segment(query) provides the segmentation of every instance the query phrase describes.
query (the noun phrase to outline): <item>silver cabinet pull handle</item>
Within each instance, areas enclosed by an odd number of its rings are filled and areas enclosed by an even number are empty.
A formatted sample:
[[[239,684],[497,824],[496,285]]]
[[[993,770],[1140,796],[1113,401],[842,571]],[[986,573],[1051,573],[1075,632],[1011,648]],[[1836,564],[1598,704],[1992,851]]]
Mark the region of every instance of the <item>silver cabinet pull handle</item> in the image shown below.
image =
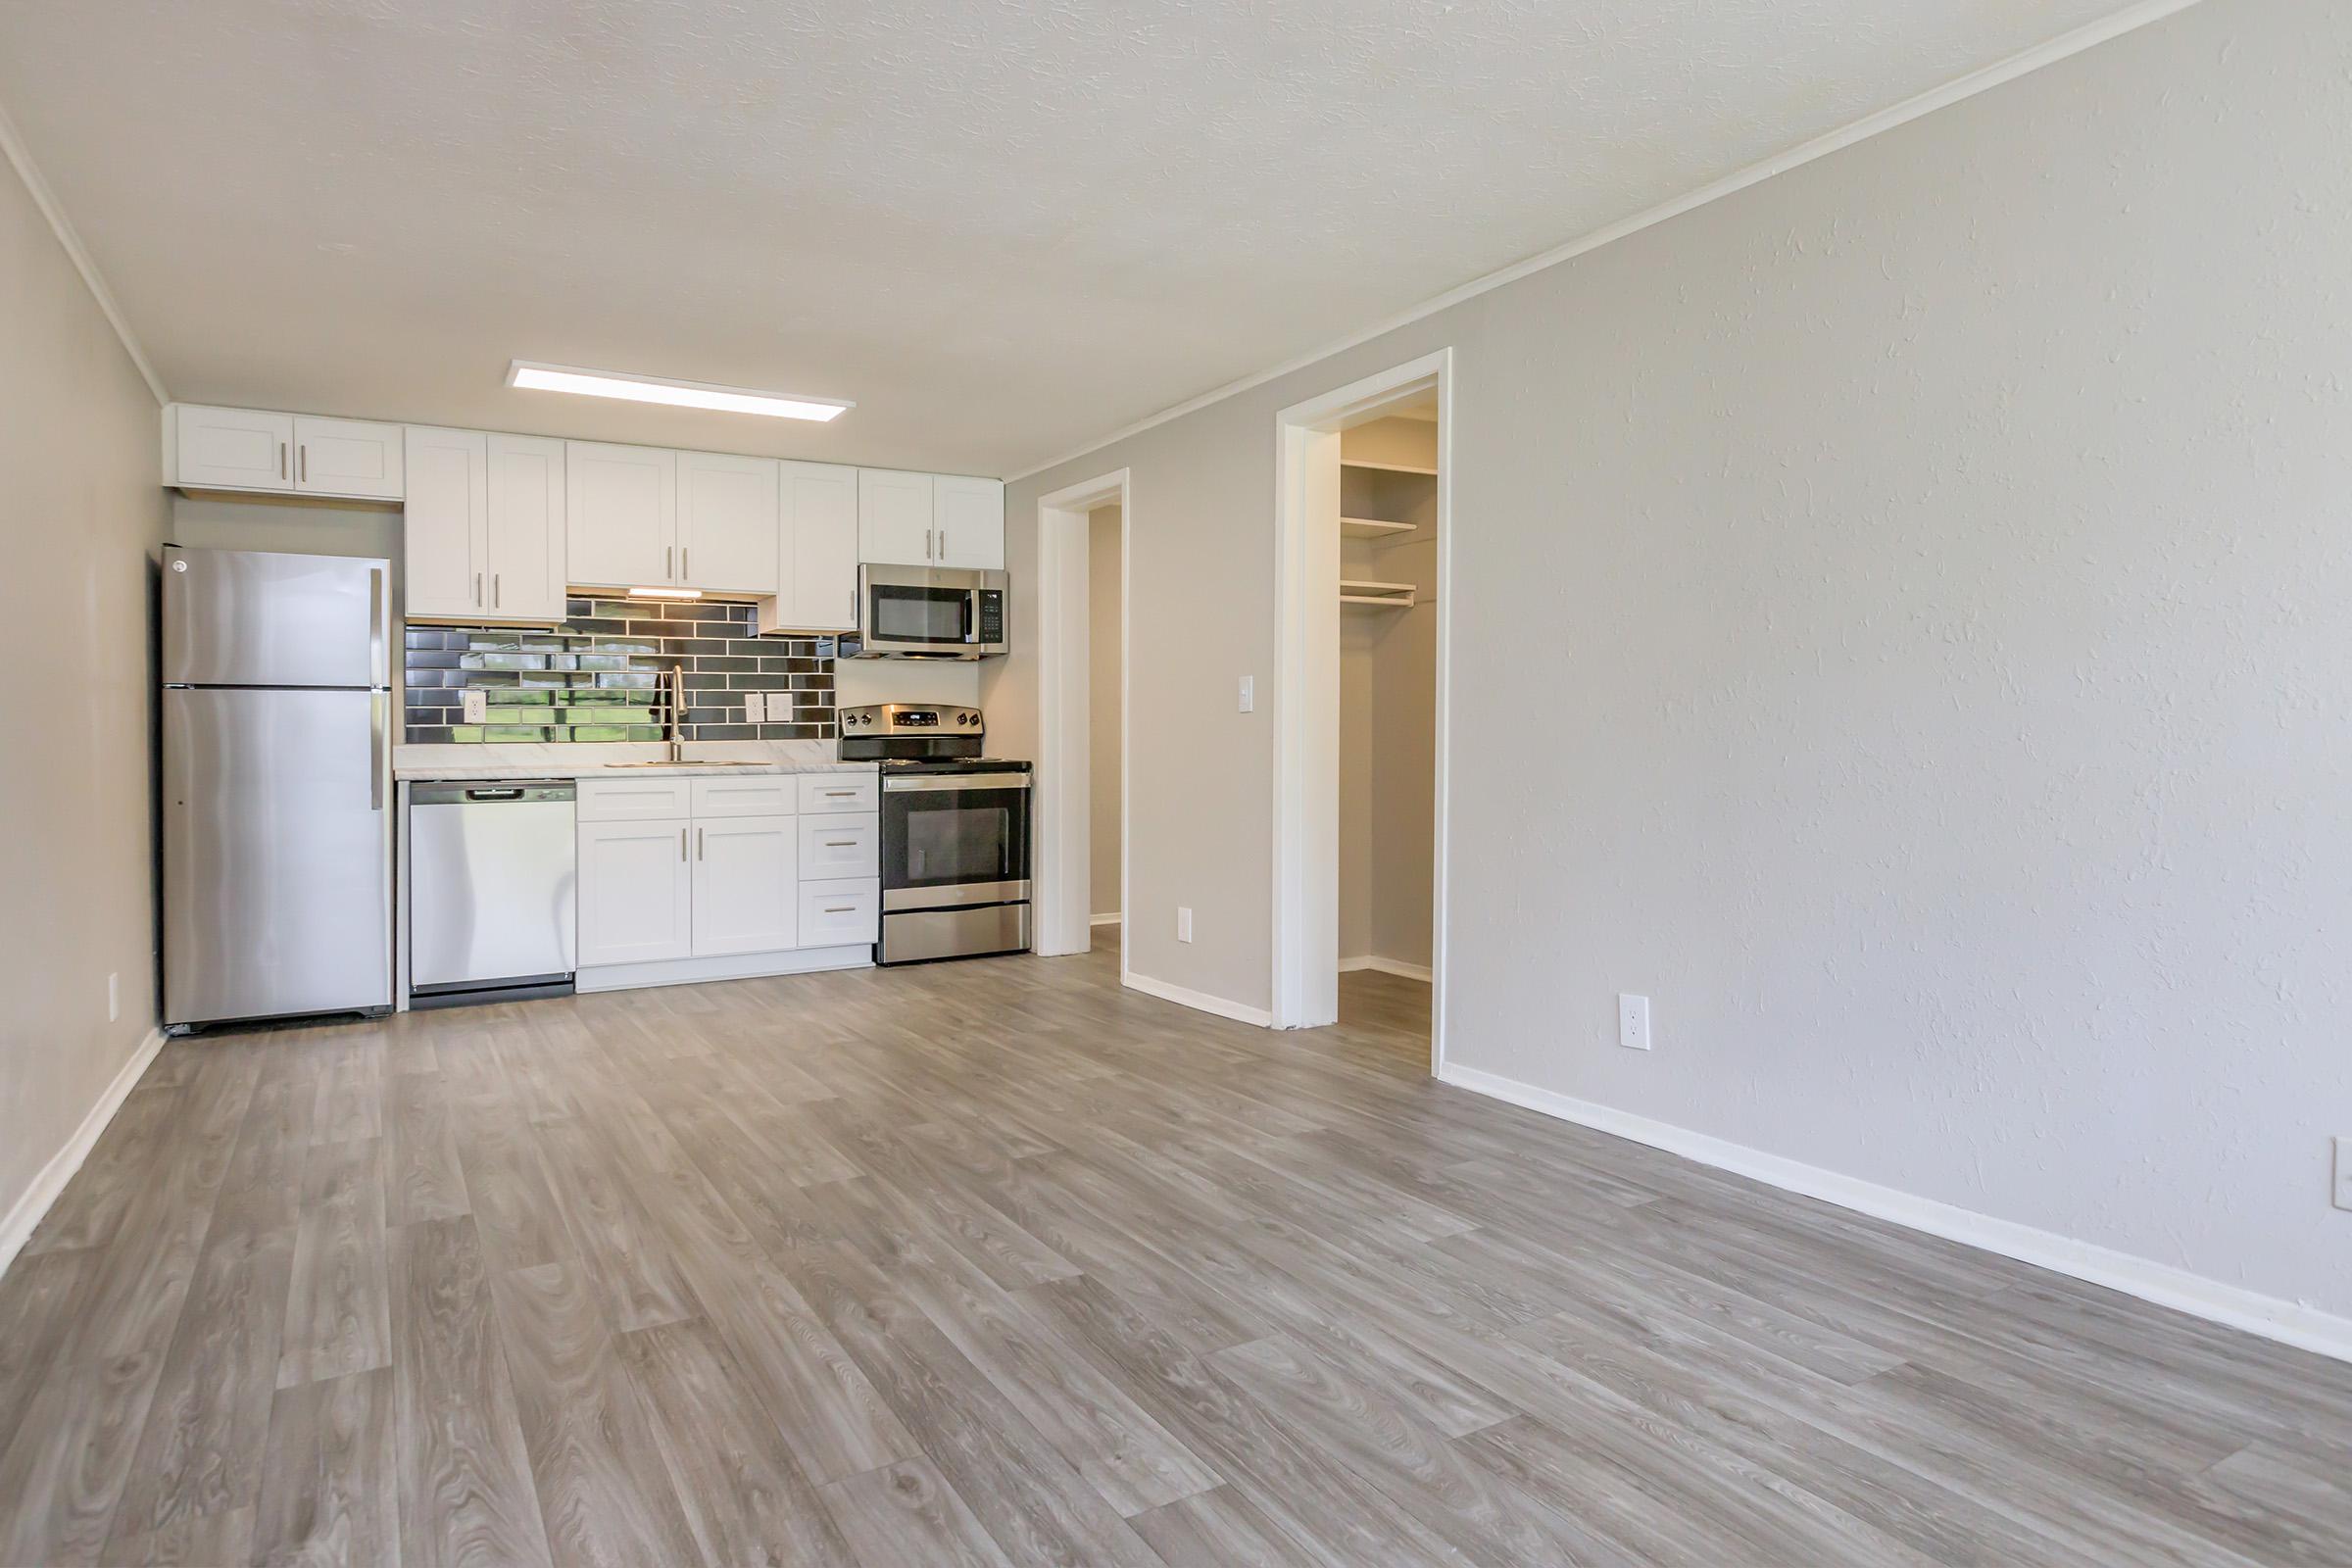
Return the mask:
[[[944,563],[948,548],[948,534],[944,527],[939,530],[938,559]]]
[[[824,847],[840,848],[845,847],[856,847],[858,841],[825,841]]]
[[[856,912],[855,906],[826,906],[822,912],[829,914],[851,912]]]
[[[679,557],[680,561],[679,576],[681,580],[691,575],[690,559],[690,547],[680,547]]]
[[[705,849],[705,834],[703,829],[697,828],[696,833],[696,857],[698,860],[704,858]]]
[[[503,596],[500,587],[500,574],[494,572],[491,579],[492,583],[492,602],[494,609],[502,603]]]
[[[822,793],[829,798],[842,798],[854,796],[858,792],[852,790],[827,790]]]
[[[927,561],[935,559],[935,555],[933,542],[934,538],[934,530],[926,529],[926,545],[925,552]]]
[[[665,557],[664,575],[665,579],[674,579],[674,547],[665,546]]]
[[[680,857],[682,864],[687,860],[688,829],[682,826],[680,830]]]
[[[475,575],[475,582],[473,594],[473,601],[478,608],[483,603],[483,574],[478,572]]]
[[[307,443],[301,445],[298,450],[298,475],[300,482],[307,482]]]
[[[278,445],[279,471],[281,479],[287,478],[287,444],[281,441]]]

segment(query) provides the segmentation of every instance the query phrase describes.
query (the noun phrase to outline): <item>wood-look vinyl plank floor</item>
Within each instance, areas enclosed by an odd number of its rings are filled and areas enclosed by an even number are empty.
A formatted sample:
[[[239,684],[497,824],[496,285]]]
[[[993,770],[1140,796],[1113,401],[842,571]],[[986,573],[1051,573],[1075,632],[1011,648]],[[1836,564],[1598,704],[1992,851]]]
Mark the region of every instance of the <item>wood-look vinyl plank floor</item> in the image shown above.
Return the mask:
[[[1113,950],[625,993],[175,1041],[159,1057],[0,1284],[0,1564],[195,1563],[1013,1565],[1581,1564],[1591,1568],[2352,1564],[2352,1369],[1432,1083],[1425,985],[1374,972],[1345,975],[1338,1026],[1279,1036],[1120,989]]]

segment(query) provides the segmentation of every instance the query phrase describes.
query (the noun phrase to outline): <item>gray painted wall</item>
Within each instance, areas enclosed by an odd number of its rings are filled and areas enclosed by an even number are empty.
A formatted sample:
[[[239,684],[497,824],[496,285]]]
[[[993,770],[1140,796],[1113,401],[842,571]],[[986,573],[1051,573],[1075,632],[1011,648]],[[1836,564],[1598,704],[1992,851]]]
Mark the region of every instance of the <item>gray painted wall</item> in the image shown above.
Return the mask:
[[[160,477],[158,406],[13,168],[0,167],[0,559],[7,561],[8,612],[0,617],[0,662],[13,675],[0,685],[0,1220],[14,1215],[46,1165],[65,1148],[157,1022],[150,740],[154,710],[152,585],[166,513]],[[108,1021],[108,974],[120,975],[120,1016]]]
[[[2352,253],[2352,10],[2278,0],[2210,3],[1009,487],[1013,581],[1033,585],[1038,495],[1128,467],[1135,707],[1130,955],[1138,972],[1257,1007],[1268,1004],[1273,711],[1234,712],[1234,677],[1273,671],[1272,498],[1275,410],[1448,344],[1456,350],[1448,1044],[1453,1062],[2331,1311],[2352,1314],[2352,1216],[2328,1206],[2328,1137],[2352,1131],[2351,825]],[[1033,642],[982,677],[1001,736],[1036,721]],[[1619,990],[1654,997],[1656,1051],[1620,1051],[1611,1010]],[[1172,942],[1175,905],[1197,908],[1197,942]]]

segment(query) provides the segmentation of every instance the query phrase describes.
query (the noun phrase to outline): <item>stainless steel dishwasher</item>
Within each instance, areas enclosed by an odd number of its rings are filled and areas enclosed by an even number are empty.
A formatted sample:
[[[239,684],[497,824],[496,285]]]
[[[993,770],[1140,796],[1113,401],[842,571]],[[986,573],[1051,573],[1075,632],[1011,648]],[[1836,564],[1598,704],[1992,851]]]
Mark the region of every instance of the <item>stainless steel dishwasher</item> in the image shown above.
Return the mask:
[[[571,994],[576,954],[575,782],[567,778],[492,783],[418,783],[411,786],[409,816],[411,1006],[419,1007]]]

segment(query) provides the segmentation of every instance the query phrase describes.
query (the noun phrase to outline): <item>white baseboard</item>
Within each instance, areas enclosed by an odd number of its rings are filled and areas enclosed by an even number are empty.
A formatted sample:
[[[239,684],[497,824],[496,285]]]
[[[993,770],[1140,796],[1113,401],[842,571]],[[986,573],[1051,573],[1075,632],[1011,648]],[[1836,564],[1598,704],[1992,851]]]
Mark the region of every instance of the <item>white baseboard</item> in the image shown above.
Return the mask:
[[[51,1158],[0,1221],[0,1271],[6,1270],[75,1172],[166,1042],[160,1029],[151,1028],[70,1140]]]
[[[725,956],[664,960],[589,967],[575,971],[574,990],[584,994],[626,989],[794,974],[872,965],[872,947],[860,944]]]
[[[1116,911],[1108,913],[1100,913],[1090,916],[1090,925],[1094,926],[1112,925],[1122,923],[1122,914]]]
[[[1254,1025],[1271,1027],[1271,1013],[1265,1009],[1257,1008],[1135,973],[1130,972],[1122,977],[1125,986],[1154,997],[1216,1015]]]
[[[2153,1303],[2333,1358],[2352,1361],[2352,1320],[2089,1243],[1951,1205],[1615,1108],[1554,1093],[1505,1077],[1448,1063],[1438,1074],[1442,1081],[1554,1117],[1634,1141],[1821,1200],[2114,1290]]]
[[[1338,965],[1339,972],[1374,971],[1427,983],[1432,981],[1434,971],[1429,967],[1374,955],[1341,958]]]

